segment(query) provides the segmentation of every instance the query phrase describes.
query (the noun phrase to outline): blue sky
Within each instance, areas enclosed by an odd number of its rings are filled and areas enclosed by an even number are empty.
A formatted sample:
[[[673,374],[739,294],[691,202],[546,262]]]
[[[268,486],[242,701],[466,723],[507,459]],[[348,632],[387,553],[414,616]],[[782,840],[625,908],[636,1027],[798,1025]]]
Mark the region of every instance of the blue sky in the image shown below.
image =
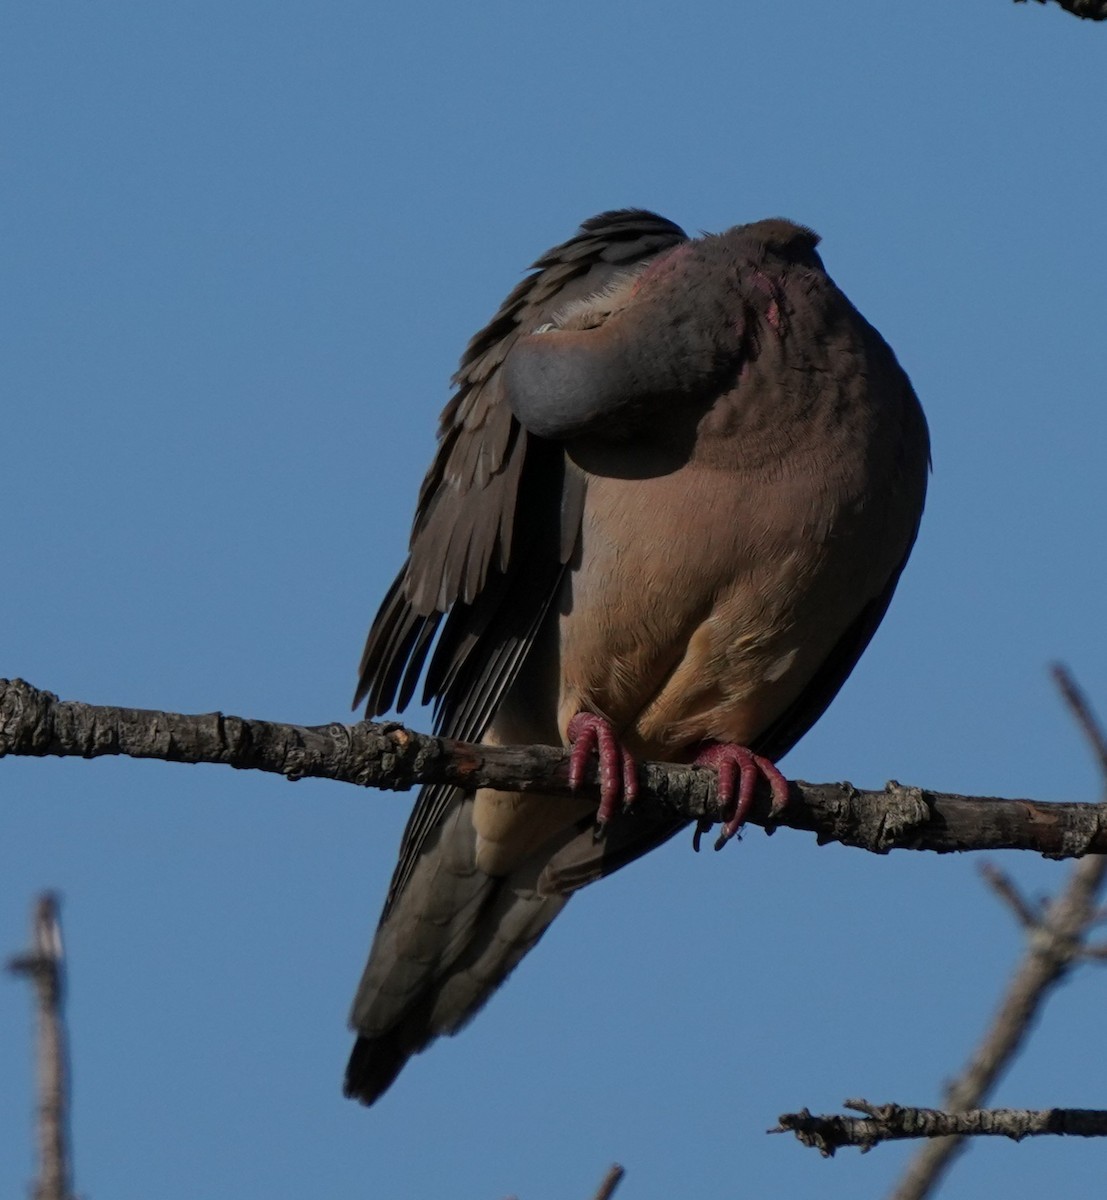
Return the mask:
[[[1107,711],[1107,648],[1102,633],[1107,266],[1101,216],[1107,188],[1105,30],[1036,4],[724,3],[403,4],[94,2],[9,5],[0,17],[3,477],[0,671],[81,701],[324,723],[346,714],[365,628],[402,558],[412,507],[459,352],[531,260],[588,216],[611,206],[650,206],[694,231],[784,214],[819,230],[829,271],[896,348],[929,413],[936,466],[921,538],[885,626],[828,715],[783,764],[794,777],[880,786],[887,778],[958,792],[1080,800],[1098,796],[1091,762],[1048,683],[1046,664],[1063,658]],[[418,1058],[372,1111],[341,1100],[347,1012],[391,869],[409,798],[159,763],[6,760],[1,766],[0,954],[21,948],[34,892],[61,889],[70,955],[77,1186],[92,1197],[506,1196],[545,1200],[588,1196],[613,1159],[630,1169],[619,1196],[880,1196],[908,1153],[892,1147],[828,1162],[765,1130],[783,1110],[836,1110],[846,1096],[931,1104],[975,1040],[1021,947],[1019,933],[978,881],[973,856],[865,855],[785,831],[695,858],[684,838],[579,897],[473,1026]],[[1087,967],[1055,994],[1033,1042],[995,1098],[1010,1106],[1106,1106],[1098,1046],[1107,980]],[[1045,1195],[1100,1195],[1102,1147],[1044,1142],[979,1146],[950,1179],[944,1197]],[[0,1191],[15,1195],[31,1177],[28,995],[12,981],[0,986]],[[1059,887],[1066,868],[1016,854],[1003,862],[1032,895]]]

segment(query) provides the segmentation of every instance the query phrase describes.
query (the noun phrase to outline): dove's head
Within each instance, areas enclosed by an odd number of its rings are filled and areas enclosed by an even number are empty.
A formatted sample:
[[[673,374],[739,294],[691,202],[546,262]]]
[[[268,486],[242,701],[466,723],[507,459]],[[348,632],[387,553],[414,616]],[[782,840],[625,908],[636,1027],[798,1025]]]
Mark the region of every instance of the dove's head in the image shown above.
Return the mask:
[[[624,438],[645,420],[688,399],[706,396],[737,368],[749,344],[750,322],[761,315],[771,323],[779,307],[774,285],[767,291],[765,283],[797,269],[823,271],[817,251],[818,236],[803,226],[775,218],[682,243],[623,275],[594,295],[567,305],[549,322],[514,344],[502,367],[506,399],[520,423],[534,435],[558,439],[587,436]]]

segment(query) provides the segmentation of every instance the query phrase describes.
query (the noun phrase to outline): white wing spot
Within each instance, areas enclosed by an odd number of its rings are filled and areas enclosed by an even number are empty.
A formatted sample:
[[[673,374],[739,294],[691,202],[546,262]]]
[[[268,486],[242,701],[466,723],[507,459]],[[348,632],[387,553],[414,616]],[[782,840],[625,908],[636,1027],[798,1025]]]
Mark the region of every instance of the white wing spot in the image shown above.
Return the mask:
[[[798,653],[798,648],[793,648],[773,663],[765,673],[764,678],[766,682],[775,682],[782,678],[792,666]]]

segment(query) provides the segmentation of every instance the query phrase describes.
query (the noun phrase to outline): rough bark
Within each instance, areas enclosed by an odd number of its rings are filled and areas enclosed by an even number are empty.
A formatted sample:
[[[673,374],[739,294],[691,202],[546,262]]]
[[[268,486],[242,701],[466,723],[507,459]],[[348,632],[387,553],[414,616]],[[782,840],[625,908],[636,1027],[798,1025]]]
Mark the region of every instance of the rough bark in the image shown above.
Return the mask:
[[[415,733],[396,723],[333,724],[308,727],[213,714],[192,715],[88,705],[59,699],[22,681],[0,680],[0,755],[97,757],[112,754],[190,763],[214,763],[281,774],[292,781],[312,776],[383,789],[406,790],[425,782],[558,795],[568,794],[568,752],[556,747],[486,747]],[[890,782],[880,791],[864,791],[847,782],[819,784],[794,781],[785,813],[770,822],[768,788],[759,793],[749,821],[770,828],[781,826],[814,832],[821,843],[833,841],[879,853],[907,849],[935,851],[1026,849],[1057,859],[1107,852],[1107,812],[1100,805],[952,795]],[[716,797],[716,773],[703,769],[644,762],[638,806],[661,805],[690,819],[718,820],[724,815]],[[582,792],[599,798],[594,771]]]
[[[838,1148],[853,1146],[866,1150],[882,1141],[927,1138],[942,1138],[950,1135],[973,1136],[1004,1136],[1017,1141],[1026,1137],[1048,1135],[1107,1136],[1107,1111],[1057,1108],[1043,1110],[977,1109],[954,1112],[902,1106],[897,1104],[874,1105],[864,1100],[847,1100],[844,1106],[866,1114],[863,1118],[839,1114],[813,1115],[807,1110],[780,1116],[778,1127],[769,1132],[794,1132],[801,1143],[818,1149],[825,1157],[832,1157]]]

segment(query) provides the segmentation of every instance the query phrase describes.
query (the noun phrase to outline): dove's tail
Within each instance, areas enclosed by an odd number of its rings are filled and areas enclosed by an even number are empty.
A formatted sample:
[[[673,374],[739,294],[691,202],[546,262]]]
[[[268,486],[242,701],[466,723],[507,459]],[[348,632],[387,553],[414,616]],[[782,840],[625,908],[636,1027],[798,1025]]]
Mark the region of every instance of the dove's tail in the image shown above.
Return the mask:
[[[538,878],[549,861],[548,851],[504,877],[492,877],[479,870],[474,863],[475,835],[472,831],[472,798],[459,793],[453,809],[429,837],[400,894],[387,906],[354,1002],[351,1024],[359,1035],[346,1070],[344,1094],[371,1105],[391,1084],[409,1057],[423,1050],[437,1036],[456,1033],[483,1005],[567,903],[568,895],[540,892]]]

